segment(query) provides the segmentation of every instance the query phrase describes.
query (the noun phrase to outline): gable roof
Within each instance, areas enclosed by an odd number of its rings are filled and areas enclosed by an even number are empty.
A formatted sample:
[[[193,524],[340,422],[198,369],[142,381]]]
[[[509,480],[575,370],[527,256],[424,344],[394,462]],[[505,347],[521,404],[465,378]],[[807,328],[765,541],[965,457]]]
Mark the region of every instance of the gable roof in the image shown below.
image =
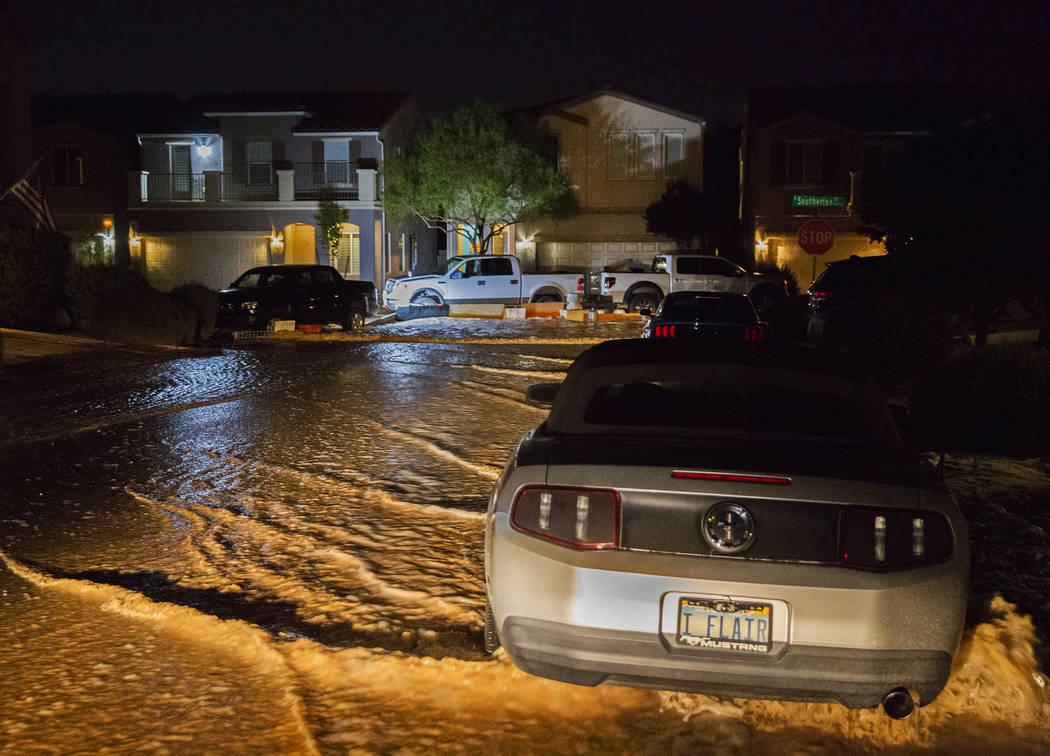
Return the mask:
[[[814,116],[859,132],[873,133],[908,132],[931,130],[983,114],[991,104],[988,96],[975,87],[956,85],[869,85],[844,87],[755,87],[748,90],[747,121],[752,128],[759,129],[803,114]]]
[[[705,124],[706,120],[694,114],[678,110],[656,103],[639,98],[608,87],[604,87],[588,93],[564,100],[540,104],[514,112],[550,113],[572,118],[573,114],[565,112],[579,104],[604,96],[608,96],[621,99],[635,104],[700,124]]]
[[[369,92],[363,93],[319,91],[315,92],[277,93],[237,93],[197,95],[187,103],[190,108],[200,113],[267,113],[297,116],[307,115],[295,129],[296,133],[313,133],[343,131],[378,131],[384,127],[412,96],[407,92]]]
[[[214,124],[188,110],[176,96],[169,94],[116,94],[107,93],[87,95],[43,95],[32,98],[33,128],[40,128],[56,122],[68,121],[80,124],[100,132],[155,132],[190,133],[214,130]]]

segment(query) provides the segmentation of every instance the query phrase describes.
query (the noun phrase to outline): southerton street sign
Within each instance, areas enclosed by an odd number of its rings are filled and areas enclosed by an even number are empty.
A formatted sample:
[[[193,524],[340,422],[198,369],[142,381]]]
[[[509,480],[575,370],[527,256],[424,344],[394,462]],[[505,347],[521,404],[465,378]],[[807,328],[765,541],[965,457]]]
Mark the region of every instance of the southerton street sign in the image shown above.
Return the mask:
[[[819,209],[826,208],[839,209],[844,209],[846,205],[846,198],[842,196],[800,195],[792,195],[792,208]]]
[[[831,225],[822,219],[811,219],[804,222],[799,230],[798,239],[800,247],[809,255],[823,255],[833,246],[835,233]]]

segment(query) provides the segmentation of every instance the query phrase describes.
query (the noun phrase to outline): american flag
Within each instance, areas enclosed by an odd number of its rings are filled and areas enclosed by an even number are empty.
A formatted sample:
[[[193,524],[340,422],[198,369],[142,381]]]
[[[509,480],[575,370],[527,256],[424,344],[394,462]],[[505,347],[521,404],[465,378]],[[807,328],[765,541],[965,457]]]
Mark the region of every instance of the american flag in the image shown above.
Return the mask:
[[[9,193],[15,196],[24,204],[33,216],[37,227],[57,230],[44,194],[39,169],[39,158],[22,178],[9,188],[5,195]]]

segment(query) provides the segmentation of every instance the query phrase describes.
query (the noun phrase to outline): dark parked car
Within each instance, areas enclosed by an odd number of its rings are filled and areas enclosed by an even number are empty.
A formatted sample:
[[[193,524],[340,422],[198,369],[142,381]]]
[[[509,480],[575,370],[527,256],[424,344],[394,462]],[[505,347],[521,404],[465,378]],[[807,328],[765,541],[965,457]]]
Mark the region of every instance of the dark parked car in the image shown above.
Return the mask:
[[[880,300],[893,292],[900,278],[896,261],[888,255],[873,256],[852,256],[847,259],[830,263],[809,288],[809,304],[807,330],[807,340],[818,343],[823,342],[835,343],[851,341],[855,332],[861,329]]]
[[[220,330],[268,330],[277,320],[293,320],[301,324],[338,324],[348,330],[355,330],[363,326],[366,316],[376,313],[377,305],[376,287],[369,281],[345,280],[333,267],[320,265],[271,265],[253,268],[244,273],[226,289],[220,291],[220,307],[217,326]]]
[[[948,678],[961,633],[969,589],[969,539],[961,512],[929,465],[903,447],[885,401],[873,381],[840,356],[806,348],[729,349],[654,339],[603,342],[578,356],[562,383],[530,386],[526,400],[552,409],[546,421],[523,437],[496,483],[486,515],[486,649],[503,646],[516,666],[538,676],[589,686],[608,684],[705,693],[718,696],[837,702],[856,709],[883,705],[890,716],[901,718],[936,698]]]
[[[761,343],[769,340],[770,336],[768,325],[760,320],[750,298],[742,294],[726,292],[682,291],[668,294],[643,329],[643,338],[665,338],[726,344],[743,343]],[[642,314],[649,314],[644,308]]]

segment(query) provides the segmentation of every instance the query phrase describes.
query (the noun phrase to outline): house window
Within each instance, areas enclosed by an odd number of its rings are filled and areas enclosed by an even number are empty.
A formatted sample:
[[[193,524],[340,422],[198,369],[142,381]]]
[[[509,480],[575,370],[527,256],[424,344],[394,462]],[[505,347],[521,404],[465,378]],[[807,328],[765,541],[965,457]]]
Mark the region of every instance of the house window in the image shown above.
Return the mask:
[[[251,185],[272,185],[273,177],[272,154],[272,142],[247,142],[248,182]]]
[[[835,185],[840,182],[839,169],[839,142],[816,140],[806,141],[778,141],[771,144],[769,175],[771,186],[806,186]]]
[[[663,151],[664,173],[666,179],[672,180],[684,177],[684,133],[668,133],[663,135]]]
[[[52,183],[56,186],[83,186],[85,182],[84,165],[81,146],[72,145],[55,145],[53,151],[54,179]]]
[[[609,135],[609,180],[623,180],[632,179],[649,180],[655,178],[656,152],[656,134],[649,132],[620,132]]]
[[[786,168],[787,184],[792,185],[813,185],[821,183],[822,169],[822,153],[823,143],[818,141],[812,142],[787,142],[787,164]]]

